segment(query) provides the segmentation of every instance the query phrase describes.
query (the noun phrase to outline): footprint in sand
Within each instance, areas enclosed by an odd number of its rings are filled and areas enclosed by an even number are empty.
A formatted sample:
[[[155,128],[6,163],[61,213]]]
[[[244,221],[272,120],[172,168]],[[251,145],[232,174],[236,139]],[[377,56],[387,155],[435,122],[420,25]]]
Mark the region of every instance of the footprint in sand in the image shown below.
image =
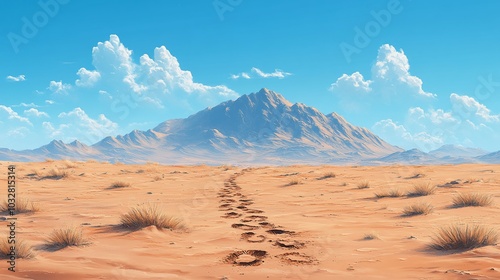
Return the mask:
[[[265,211],[254,209],[249,209],[244,206],[242,206],[246,208],[243,208],[246,213],[255,214],[265,213],[263,212]]]
[[[259,222],[259,224],[262,228],[266,228],[273,229],[277,227],[273,224],[268,222],[263,221],[265,222]]]
[[[232,224],[232,227],[235,228],[249,231],[250,230],[254,230],[259,229],[259,226],[252,226],[252,225],[237,223],[239,224]]]
[[[314,258],[305,254],[296,252],[288,252],[290,253],[286,253],[275,256],[278,258],[284,263],[293,265],[308,264],[317,264],[318,261]]]
[[[232,203],[237,202],[233,199],[223,199],[218,202],[222,203]]]
[[[276,240],[273,245],[281,248],[288,249],[300,249],[305,247],[305,243],[294,240],[278,239],[280,240]]]
[[[265,231],[270,234],[279,235],[283,235],[287,234],[290,235],[296,233],[292,231],[283,230],[279,229],[272,229],[270,230]]]
[[[227,212],[229,213],[224,213],[226,214],[220,217],[224,218],[238,218],[242,216],[242,214],[234,212]]]
[[[239,251],[232,253],[225,258],[225,262],[231,264],[239,266],[257,266],[261,264],[267,255],[267,251],[257,250],[247,250],[243,251]]]
[[[266,239],[267,238],[263,235],[257,235],[253,232],[246,232],[241,234],[241,240],[244,240],[251,243],[261,243],[265,241]]]
[[[247,216],[243,219],[240,221],[245,222],[263,222],[267,220],[269,218],[265,216],[254,215],[250,215],[252,216]]]

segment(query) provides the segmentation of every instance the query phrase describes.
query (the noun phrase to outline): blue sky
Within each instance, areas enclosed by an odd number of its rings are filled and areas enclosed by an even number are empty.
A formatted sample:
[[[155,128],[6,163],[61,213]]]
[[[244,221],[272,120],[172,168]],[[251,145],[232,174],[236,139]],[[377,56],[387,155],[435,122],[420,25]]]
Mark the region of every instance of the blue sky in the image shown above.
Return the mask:
[[[433,149],[445,144],[457,144],[495,151],[500,149],[500,22],[498,1],[440,1],[438,5],[428,1],[391,0],[377,1],[264,1],[257,0],[175,1],[110,1],[41,0],[37,1],[3,1],[0,49],[0,147],[19,149],[37,148],[55,138],[68,142],[77,139],[91,145],[107,135],[125,134],[134,129],[147,130],[168,119],[186,117],[204,108],[265,87],[283,94],[288,100],[314,106],[324,113],[338,112],[353,124],[368,128],[389,142],[405,148]]]

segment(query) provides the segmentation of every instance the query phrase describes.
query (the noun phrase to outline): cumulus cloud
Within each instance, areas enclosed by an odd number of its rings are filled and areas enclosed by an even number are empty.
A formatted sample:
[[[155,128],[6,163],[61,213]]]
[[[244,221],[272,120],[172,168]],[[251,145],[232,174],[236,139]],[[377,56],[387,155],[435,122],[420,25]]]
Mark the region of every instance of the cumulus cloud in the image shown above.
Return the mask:
[[[77,139],[88,144],[92,144],[100,140],[105,137],[116,133],[119,125],[115,123],[107,118],[104,114],[100,114],[96,119],[91,118],[84,110],[78,107],[68,112],[61,112],[58,116],[59,125],[55,125],[51,122],[43,122],[42,125],[46,133],[53,137],[64,137],[65,142]]]
[[[58,81],[51,81],[48,88],[46,89],[48,89],[54,93],[59,94],[67,94],[69,89],[71,89],[71,85],[69,84],[65,84],[61,81],[57,82]]]
[[[46,113],[38,110],[34,108],[30,108],[30,109],[24,111],[24,114],[28,116],[39,117],[48,117],[50,116]]]
[[[55,103],[53,100],[45,100],[45,103],[49,105],[51,105]]]
[[[77,74],[80,78],[76,80],[75,84],[78,86],[85,87],[89,87],[94,85],[100,78],[100,73],[96,71],[90,71],[84,68],[80,68],[77,73]]]
[[[277,78],[282,79],[288,76],[292,75],[292,73],[290,73],[277,69],[273,70],[275,72],[267,73],[258,68],[254,67],[253,66],[249,72],[255,74],[253,75],[248,74],[250,73],[244,72],[243,72],[239,74],[233,74],[229,77],[232,79],[240,79],[238,78],[250,79],[258,77],[263,78]]]
[[[14,120],[25,123],[31,125],[33,125],[32,124],[28,118],[22,117],[16,112],[11,108],[4,105],[0,105],[0,113],[4,113],[0,115],[6,115],[6,119],[5,117],[0,118],[1,119],[5,119]]]
[[[373,131],[388,141],[402,146],[406,148],[417,147],[425,151],[435,149],[446,143],[462,145],[466,146],[489,147],[493,150],[498,150],[494,143],[498,142],[500,135],[494,132],[500,131],[500,115],[495,115],[485,105],[478,102],[472,97],[465,95],[460,95],[453,93],[449,98],[451,110],[439,109],[424,109],[420,107],[413,107],[408,109],[407,116],[401,123],[388,119],[382,120],[378,122],[372,127]]]
[[[424,91],[422,87],[423,83],[421,79],[416,76],[412,76],[409,71],[410,67],[408,59],[402,50],[398,51],[392,45],[384,44],[379,49],[376,63],[372,66],[371,80],[365,80],[363,76],[357,71],[351,75],[344,74],[334,83],[329,87],[334,93],[345,94],[371,92],[376,95],[403,95],[418,96],[430,98],[435,97],[434,94]]]
[[[26,79],[25,75],[13,76],[10,75],[6,77],[7,80],[15,82],[21,82],[26,80]]]

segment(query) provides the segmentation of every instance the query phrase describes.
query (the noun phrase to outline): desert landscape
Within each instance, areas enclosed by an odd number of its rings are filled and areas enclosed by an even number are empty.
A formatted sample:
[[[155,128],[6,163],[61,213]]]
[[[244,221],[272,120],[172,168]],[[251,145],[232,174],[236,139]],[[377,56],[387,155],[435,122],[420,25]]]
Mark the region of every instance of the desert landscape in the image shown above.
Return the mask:
[[[15,274],[7,270],[8,262],[2,262],[1,279],[316,279],[500,279],[500,248],[495,237],[499,229],[500,166],[480,164],[419,166],[394,165],[390,166],[260,166],[252,167],[196,165],[190,166],[161,165],[156,163],[136,165],[90,161],[47,160],[27,163],[1,162],[1,197],[7,199],[7,167],[12,164],[16,166],[17,202],[23,201],[26,213],[17,213],[17,240],[24,243],[23,253],[27,256],[17,260]],[[478,243],[453,244],[439,238],[449,226],[465,229],[481,238]],[[168,218],[162,224],[152,225],[130,223],[141,208]],[[75,243],[57,243],[56,233],[65,230]],[[5,228],[1,234],[9,234]]]

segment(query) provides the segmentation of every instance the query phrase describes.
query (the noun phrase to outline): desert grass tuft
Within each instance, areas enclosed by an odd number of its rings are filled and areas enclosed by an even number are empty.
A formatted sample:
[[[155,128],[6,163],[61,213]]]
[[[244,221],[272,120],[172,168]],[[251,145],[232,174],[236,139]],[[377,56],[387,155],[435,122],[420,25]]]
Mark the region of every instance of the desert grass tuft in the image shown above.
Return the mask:
[[[135,207],[130,209],[128,213],[121,215],[121,225],[126,228],[135,229],[140,229],[145,227],[154,226],[160,229],[169,229],[171,230],[182,229],[186,228],[183,222],[180,218],[169,216],[159,207],[155,204],[146,204],[141,206]]]
[[[431,194],[435,193],[436,189],[436,187],[431,185],[430,183],[424,183],[422,184],[414,185],[413,189],[408,192],[407,195],[409,197],[414,197],[431,195]]]
[[[374,193],[375,197],[378,198],[383,198],[390,197],[394,198],[403,196],[403,194],[401,190],[397,189],[392,189],[388,190],[384,190]]]
[[[433,209],[432,205],[428,203],[418,203],[405,207],[403,210],[403,216],[407,216],[426,215],[432,213]]]
[[[79,247],[80,246],[84,246],[90,244],[88,240],[84,238],[82,228],[71,227],[69,228],[59,229],[55,229],[49,236],[46,242],[48,246],[61,249],[66,247],[73,246]]]
[[[360,183],[357,186],[358,189],[366,189],[370,187],[370,185],[368,181],[364,181]]]
[[[480,206],[488,206],[492,204],[493,202],[493,198],[492,196],[488,194],[470,193],[460,193],[454,197],[453,198],[453,207],[460,208],[458,207]]]
[[[131,184],[129,183],[124,182],[120,181],[115,181],[117,182],[113,182],[110,186],[109,189],[114,189],[127,188],[131,186]]]
[[[77,167],[77,163],[75,162],[69,161],[71,160],[64,160],[63,163],[66,168],[75,168]]]
[[[330,178],[334,178],[336,177],[335,173],[331,172],[329,172],[323,175],[323,176],[318,178],[318,180],[322,180]]]
[[[430,244],[430,247],[437,250],[468,250],[484,246],[495,245],[498,240],[498,234],[496,230],[479,225],[451,225],[446,227],[442,227],[433,238],[433,243]]]
[[[375,233],[368,233],[364,235],[363,240],[372,240],[379,239],[379,236]]]
[[[43,176],[44,179],[60,179],[69,177],[69,172],[62,170],[60,170],[56,168],[52,168],[52,169],[48,171],[46,175]]]
[[[35,203],[25,198],[17,198],[15,204],[15,212],[16,214],[27,213],[34,213],[40,211],[40,207]],[[5,212],[9,211],[8,202],[9,201],[4,201],[0,206],[0,212]]]
[[[23,259],[29,259],[34,258],[35,255],[33,251],[32,246],[29,245],[22,240],[16,240],[15,249],[14,251],[16,255],[16,258]],[[10,250],[13,245],[8,243],[8,238],[3,236],[0,240],[0,258],[2,258],[7,259],[11,257],[11,250]]]
[[[299,179],[292,179],[287,185],[287,186],[291,186],[300,184],[301,183]]]

